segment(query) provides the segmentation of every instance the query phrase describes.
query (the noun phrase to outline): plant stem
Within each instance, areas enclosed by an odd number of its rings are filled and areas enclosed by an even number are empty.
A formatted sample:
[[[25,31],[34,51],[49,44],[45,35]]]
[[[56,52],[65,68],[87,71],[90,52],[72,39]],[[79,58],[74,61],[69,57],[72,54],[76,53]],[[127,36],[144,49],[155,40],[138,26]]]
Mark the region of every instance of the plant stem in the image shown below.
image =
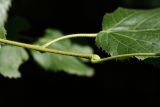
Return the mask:
[[[79,57],[83,58],[92,59],[93,56],[95,56],[95,54],[84,54],[69,52],[62,51],[46,48],[45,48],[41,46],[28,44],[14,41],[2,39],[0,39],[0,43],[3,43],[16,46],[26,48],[35,50],[43,52],[46,52],[58,54],[72,56]]]
[[[96,34],[72,34],[64,36],[63,36],[53,40],[41,46],[45,48],[54,43],[61,40],[71,38],[83,37],[94,38],[98,35]]]
[[[10,45],[12,45],[25,48],[31,49],[43,52],[47,52],[51,53],[64,55],[73,56],[77,57],[90,59],[92,63],[100,63],[106,61],[117,59],[129,57],[138,56],[160,56],[160,53],[140,53],[126,54],[113,56],[105,58],[100,58],[98,55],[94,54],[84,54],[69,52],[62,51],[46,48],[41,46],[28,44],[14,41],[2,39],[0,39],[0,43],[4,43]]]
[[[126,54],[113,56],[105,58],[99,59],[95,60],[97,59],[93,60],[95,59],[91,59],[91,62],[94,63],[100,63],[106,61],[117,59],[130,57],[137,56],[160,56],[160,53],[134,53],[132,54]]]

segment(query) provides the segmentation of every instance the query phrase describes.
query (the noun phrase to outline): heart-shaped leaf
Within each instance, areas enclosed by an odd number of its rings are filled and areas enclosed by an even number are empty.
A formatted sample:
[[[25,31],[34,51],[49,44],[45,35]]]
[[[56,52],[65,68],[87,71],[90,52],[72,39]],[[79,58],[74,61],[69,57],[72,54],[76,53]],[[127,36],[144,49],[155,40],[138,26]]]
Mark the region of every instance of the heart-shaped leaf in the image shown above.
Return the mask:
[[[160,9],[142,10],[126,9],[122,8],[118,8],[116,11],[110,14],[106,14],[104,17],[103,22],[103,30],[100,32],[99,33],[96,38],[96,42],[97,46],[101,48],[111,55],[112,56],[123,54],[140,53],[156,53],[160,52]],[[143,57],[139,57],[137,58],[141,58]]]

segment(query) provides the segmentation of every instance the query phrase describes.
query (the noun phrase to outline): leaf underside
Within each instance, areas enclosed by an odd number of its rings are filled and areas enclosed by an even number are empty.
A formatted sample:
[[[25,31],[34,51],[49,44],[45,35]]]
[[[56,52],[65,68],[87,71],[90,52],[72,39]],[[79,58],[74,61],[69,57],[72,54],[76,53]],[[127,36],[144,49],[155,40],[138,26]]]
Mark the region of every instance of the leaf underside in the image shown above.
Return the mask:
[[[0,74],[6,77],[12,78],[16,78],[21,77],[21,75],[19,71],[18,70],[20,65],[27,60],[28,60],[28,55],[26,51],[22,48],[13,46],[3,46],[0,51]]]
[[[68,56],[60,55],[49,53],[41,53],[36,51],[32,51],[32,54],[34,58],[40,66],[41,66],[45,69],[51,71],[64,71],[70,74],[75,74],[81,76],[92,76],[94,72],[93,73],[93,69],[92,69],[83,63],[82,60],[79,59],[74,57]],[[79,46],[81,45],[71,43],[71,41],[69,40],[64,40],[55,43],[48,47],[49,48],[59,50],[73,52],[78,52],[84,50],[86,51],[84,52],[92,52],[92,49],[88,46]],[[35,44],[42,45],[50,41],[63,35],[63,34],[56,30],[47,29],[45,36],[39,39]]]
[[[98,47],[102,48],[102,50],[104,50],[112,56],[124,54],[139,53],[156,53],[160,52],[160,9],[142,10],[126,9],[122,8],[118,8],[115,12],[108,14],[107,14],[104,16],[102,25],[103,29],[101,32],[99,32],[96,38],[96,43]],[[136,58],[144,59],[144,57],[138,57]]]

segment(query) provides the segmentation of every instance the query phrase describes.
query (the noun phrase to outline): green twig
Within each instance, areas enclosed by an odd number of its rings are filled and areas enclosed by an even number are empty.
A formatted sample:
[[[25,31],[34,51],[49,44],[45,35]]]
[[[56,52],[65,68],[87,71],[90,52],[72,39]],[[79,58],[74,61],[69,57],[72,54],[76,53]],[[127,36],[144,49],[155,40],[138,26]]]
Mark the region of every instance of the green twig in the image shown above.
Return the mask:
[[[111,60],[124,58],[138,56],[160,56],[160,53],[135,53],[131,54],[126,54],[113,56],[105,58],[97,59],[98,60],[92,59],[91,62],[94,63],[101,63],[102,62]]]
[[[31,49],[43,52],[47,52],[51,53],[64,55],[73,56],[77,57],[90,59],[92,63],[100,63],[106,61],[117,59],[129,57],[138,56],[160,56],[160,53],[140,53],[126,54],[113,56],[105,58],[100,58],[99,55],[93,54],[85,54],[70,52],[61,51],[47,48],[41,46],[28,44],[14,41],[4,39],[0,39],[0,43],[9,44],[7,45],[12,45],[25,48]]]
[[[41,47],[43,46],[34,45],[23,43],[14,41],[2,39],[0,39],[0,43],[3,43],[16,46],[26,48],[35,50],[43,52],[46,52],[58,54],[72,56],[79,57],[83,58],[92,59],[92,57],[96,54],[82,54],[78,53],[70,52],[61,51],[52,49]]]

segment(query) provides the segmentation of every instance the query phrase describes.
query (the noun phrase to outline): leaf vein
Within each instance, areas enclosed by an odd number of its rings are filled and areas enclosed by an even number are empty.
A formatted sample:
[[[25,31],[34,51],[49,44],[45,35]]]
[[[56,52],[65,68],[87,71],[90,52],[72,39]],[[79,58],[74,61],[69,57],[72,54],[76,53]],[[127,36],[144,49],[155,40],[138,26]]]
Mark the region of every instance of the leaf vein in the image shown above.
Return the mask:
[[[110,28],[108,29],[109,31],[113,29],[123,22],[124,21],[133,16],[136,12],[134,12],[132,13],[126,17],[123,18],[118,22]]]
[[[154,16],[159,15],[159,13],[157,14],[158,13],[154,14],[147,18],[146,17],[132,29],[136,30],[134,29],[136,29],[144,23],[153,17],[156,17]]]
[[[128,38],[134,41],[138,44],[140,45],[138,46],[141,46],[146,52],[150,52],[138,42],[137,43],[137,39],[129,37],[125,35],[117,33],[114,34],[127,38]]]

